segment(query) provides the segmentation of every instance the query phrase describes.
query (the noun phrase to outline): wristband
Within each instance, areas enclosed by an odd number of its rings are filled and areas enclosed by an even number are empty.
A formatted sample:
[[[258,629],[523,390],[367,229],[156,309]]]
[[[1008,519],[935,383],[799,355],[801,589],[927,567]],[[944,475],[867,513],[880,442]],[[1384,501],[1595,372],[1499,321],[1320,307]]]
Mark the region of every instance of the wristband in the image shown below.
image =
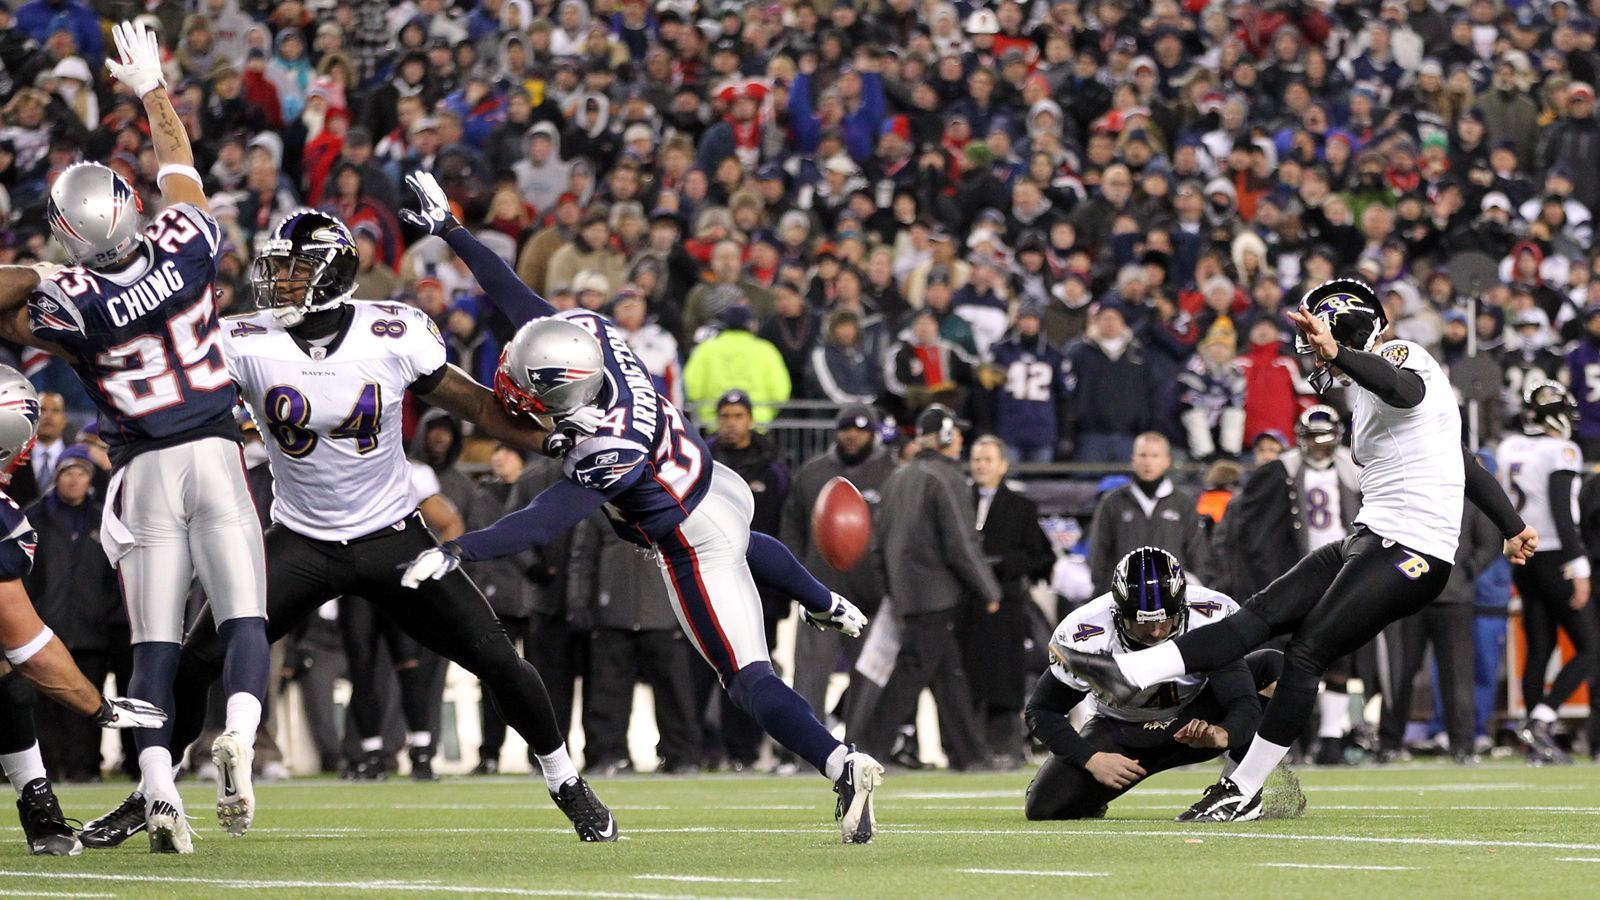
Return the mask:
[[[197,183],[203,184],[201,176],[193,166],[184,164],[168,163],[160,166],[156,178],[158,186],[168,175],[182,175],[192,179]]]

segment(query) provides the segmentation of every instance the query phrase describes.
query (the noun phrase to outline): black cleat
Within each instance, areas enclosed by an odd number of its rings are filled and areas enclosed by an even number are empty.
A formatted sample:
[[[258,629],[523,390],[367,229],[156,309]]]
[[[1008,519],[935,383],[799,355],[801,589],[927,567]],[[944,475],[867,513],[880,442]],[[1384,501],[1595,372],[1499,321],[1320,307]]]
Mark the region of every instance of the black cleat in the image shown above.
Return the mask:
[[[1259,792],[1251,797],[1245,797],[1231,780],[1225,777],[1206,789],[1200,801],[1175,818],[1178,822],[1238,822],[1255,820],[1262,817],[1261,798]]]
[[[1319,739],[1313,763],[1318,766],[1343,766],[1348,764],[1342,737],[1338,738],[1329,737]]]
[[[1571,764],[1571,757],[1555,742],[1550,723],[1530,718],[1524,720],[1518,728],[1517,735],[1528,747],[1528,762],[1534,765],[1556,765]]]
[[[380,750],[366,752],[361,759],[345,773],[345,779],[355,781],[384,781],[388,778],[387,765],[384,751]]]
[[[480,762],[472,769],[470,774],[475,775],[497,775],[499,772],[499,765],[498,760],[490,759],[480,759]]]
[[[552,798],[560,810],[571,820],[580,839],[585,842],[613,842],[619,838],[619,830],[609,808],[597,797],[585,779],[576,776],[563,783],[559,790],[551,793]]]
[[[1141,692],[1140,688],[1127,678],[1113,656],[1102,654],[1089,654],[1065,648],[1064,653],[1065,664],[1071,673],[1088,684],[1095,695],[1110,705],[1120,706],[1129,703]]]
[[[431,747],[413,747],[408,752],[411,764],[411,778],[415,781],[424,782],[439,781],[439,776],[434,772],[431,762],[433,754]]]
[[[111,849],[119,846],[134,835],[143,832],[146,827],[145,797],[140,791],[134,791],[114,809],[89,823],[80,834],[83,845],[92,849]]]
[[[84,847],[66,820],[47,779],[42,777],[33,780],[24,786],[17,801],[17,806],[22,827],[31,854],[41,856],[74,856],[82,853]]]

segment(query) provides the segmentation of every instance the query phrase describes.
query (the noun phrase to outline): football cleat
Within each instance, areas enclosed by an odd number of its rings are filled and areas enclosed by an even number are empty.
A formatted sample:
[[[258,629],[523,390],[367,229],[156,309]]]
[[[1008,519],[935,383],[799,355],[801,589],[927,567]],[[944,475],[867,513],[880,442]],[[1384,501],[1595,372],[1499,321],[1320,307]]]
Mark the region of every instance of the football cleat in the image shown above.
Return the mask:
[[[841,830],[842,844],[863,844],[872,842],[876,829],[874,812],[873,793],[883,780],[884,768],[877,760],[867,754],[852,750],[845,757],[843,771],[833,787],[838,796],[835,815]]]
[[[150,800],[147,805],[146,820],[150,843],[150,853],[163,853],[192,854],[194,851],[192,837],[193,832],[189,825],[180,803],[176,804],[163,800]]]
[[[492,759],[480,759],[479,763],[471,770],[470,774],[475,775],[495,775],[499,774],[499,765],[498,760]]]
[[[411,771],[410,776],[414,781],[425,782],[438,781],[439,779],[432,766],[431,762],[433,754],[431,747],[413,747],[407,752],[411,763]]]
[[[123,800],[119,806],[89,823],[82,831],[80,836],[83,844],[92,849],[111,849],[119,846],[132,836],[146,829],[146,800],[143,794],[136,790]]]
[[[366,751],[360,760],[347,770],[344,776],[347,780],[364,781],[384,781],[388,778],[387,765],[384,751],[380,750]]]
[[[1560,765],[1572,763],[1571,757],[1555,742],[1550,723],[1532,718],[1524,720],[1518,728],[1517,735],[1528,747],[1528,762],[1534,765]]]
[[[558,807],[572,822],[581,840],[585,842],[613,842],[619,838],[619,830],[610,810],[594,793],[586,780],[576,775],[562,784],[559,790],[551,793],[552,798]]]
[[[1225,777],[1206,789],[1200,801],[1175,818],[1178,822],[1234,822],[1251,821],[1262,817],[1261,796],[1259,792],[1251,797],[1245,797],[1231,780]]]
[[[65,818],[48,780],[42,777],[29,782],[22,788],[17,804],[20,821],[31,854],[41,856],[76,856],[82,853],[83,845]]]
[[[837,593],[832,593],[832,606],[827,611],[820,613],[805,612],[806,622],[821,632],[833,628],[850,637],[859,637],[868,622],[867,617],[849,600]]]
[[[255,804],[251,778],[254,753],[252,745],[235,732],[224,732],[212,744],[212,760],[218,772],[217,816],[222,827],[233,837],[243,837],[252,826]]]
[[[1067,648],[1060,648],[1067,667],[1072,674],[1088,684],[1095,695],[1109,705],[1120,706],[1129,704],[1142,690],[1123,673],[1114,656],[1102,654],[1087,654]]]

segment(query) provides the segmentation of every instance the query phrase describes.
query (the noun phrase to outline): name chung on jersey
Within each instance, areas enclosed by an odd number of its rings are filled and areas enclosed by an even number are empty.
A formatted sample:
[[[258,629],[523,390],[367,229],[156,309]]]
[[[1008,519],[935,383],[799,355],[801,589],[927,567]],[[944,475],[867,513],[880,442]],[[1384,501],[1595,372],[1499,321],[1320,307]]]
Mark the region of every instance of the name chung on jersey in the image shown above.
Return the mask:
[[[159,308],[163,302],[183,291],[186,283],[173,260],[166,260],[149,272],[125,292],[110,297],[106,302],[107,311],[114,325],[122,327]]]

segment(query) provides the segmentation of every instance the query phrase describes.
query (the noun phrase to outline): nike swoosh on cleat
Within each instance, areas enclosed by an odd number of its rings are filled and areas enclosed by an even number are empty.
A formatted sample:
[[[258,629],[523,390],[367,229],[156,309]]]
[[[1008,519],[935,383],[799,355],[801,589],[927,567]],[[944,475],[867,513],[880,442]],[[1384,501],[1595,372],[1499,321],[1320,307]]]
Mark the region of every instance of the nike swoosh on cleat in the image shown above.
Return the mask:
[[[598,831],[598,835],[602,838],[609,838],[615,834],[616,828],[614,819],[608,819],[607,827],[604,830]]]

